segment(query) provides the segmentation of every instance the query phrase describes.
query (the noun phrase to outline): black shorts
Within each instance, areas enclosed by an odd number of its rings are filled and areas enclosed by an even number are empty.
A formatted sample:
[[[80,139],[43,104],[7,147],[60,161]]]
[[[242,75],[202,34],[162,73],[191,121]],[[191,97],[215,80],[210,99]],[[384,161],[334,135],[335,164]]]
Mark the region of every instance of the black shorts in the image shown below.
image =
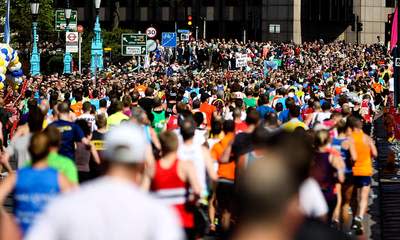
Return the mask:
[[[365,186],[370,186],[371,184],[371,177],[369,176],[354,176],[353,178],[354,182],[354,186],[358,188],[367,187]]]
[[[216,190],[217,208],[220,210],[225,210],[232,211],[233,202],[234,200],[235,190],[235,186],[233,182],[231,183],[227,181],[219,181],[217,184]]]
[[[351,185],[349,186],[353,185],[354,181],[354,177],[351,171],[350,173],[346,173],[345,176],[345,180],[344,185]]]

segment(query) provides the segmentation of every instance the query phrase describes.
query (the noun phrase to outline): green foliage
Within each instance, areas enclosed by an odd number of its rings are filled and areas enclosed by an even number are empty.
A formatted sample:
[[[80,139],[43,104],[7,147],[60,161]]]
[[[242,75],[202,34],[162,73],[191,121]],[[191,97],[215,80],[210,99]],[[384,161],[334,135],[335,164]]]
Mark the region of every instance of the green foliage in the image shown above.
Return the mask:
[[[110,48],[112,49],[111,56],[112,54],[112,59],[117,61],[122,58],[121,53],[121,34],[125,33],[129,33],[136,32],[130,29],[123,29],[119,28],[112,31],[102,31],[103,43],[103,48]],[[83,34],[82,51],[82,58],[83,66],[89,63],[90,61],[90,56],[91,44],[93,37],[93,32],[86,32]],[[106,52],[105,51],[104,56],[109,56],[110,52]],[[77,55],[75,55],[76,59],[77,61]]]
[[[31,40],[31,34],[32,18],[29,1],[25,0],[12,0],[10,6],[11,6],[10,19],[10,27],[12,33],[17,33],[17,35],[11,38],[12,42],[25,43]],[[53,23],[54,21],[54,0],[40,0],[40,7],[39,11],[38,22],[39,34],[42,40],[48,40],[55,36]],[[6,12],[6,5],[4,1],[1,1],[0,8],[0,16],[5,18]]]

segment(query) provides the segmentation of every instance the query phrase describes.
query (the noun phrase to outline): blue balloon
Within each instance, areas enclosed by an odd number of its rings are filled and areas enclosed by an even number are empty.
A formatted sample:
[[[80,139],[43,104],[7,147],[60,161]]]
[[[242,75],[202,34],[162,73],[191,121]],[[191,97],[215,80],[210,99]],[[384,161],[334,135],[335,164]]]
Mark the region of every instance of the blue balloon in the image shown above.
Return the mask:
[[[19,77],[23,76],[23,72],[22,69],[21,69],[14,71],[11,73],[13,77]]]
[[[4,80],[3,76],[0,75],[0,82],[4,82],[5,78]]]
[[[8,54],[8,50],[4,48],[0,50],[2,51],[1,52],[5,55],[7,56]]]
[[[15,51],[14,49],[12,52],[12,59],[14,59],[17,53],[16,49]]]
[[[8,62],[10,61],[10,58],[7,54],[5,59],[7,63]]]

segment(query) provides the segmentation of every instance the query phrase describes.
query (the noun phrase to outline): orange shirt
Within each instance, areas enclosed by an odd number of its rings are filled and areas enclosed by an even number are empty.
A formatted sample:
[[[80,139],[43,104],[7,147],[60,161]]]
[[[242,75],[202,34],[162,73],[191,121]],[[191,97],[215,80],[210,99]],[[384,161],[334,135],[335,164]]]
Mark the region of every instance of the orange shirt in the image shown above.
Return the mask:
[[[211,156],[218,161],[219,161],[223,154],[226,149],[233,140],[235,136],[233,133],[228,133],[221,141],[215,144],[211,150]],[[221,178],[234,181],[235,177],[235,169],[236,165],[234,161],[230,161],[232,162],[224,163],[219,163],[218,169],[217,173],[219,178]]]
[[[77,102],[74,104],[70,106],[72,107],[70,107],[73,111],[78,118],[82,113],[82,106],[83,106],[82,102]]]
[[[211,121],[213,113],[217,110],[215,106],[211,105],[206,102],[201,104],[199,109],[201,113],[202,112],[205,113],[207,118],[207,125],[210,126],[211,126]]]
[[[357,158],[355,161],[353,168],[353,175],[356,176],[372,176],[373,172],[372,166],[371,149],[368,143],[365,142],[365,140],[364,133],[361,131],[357,131],[352,133],[352,137],[354,141],[355,145],[355,149],[357,154]]]

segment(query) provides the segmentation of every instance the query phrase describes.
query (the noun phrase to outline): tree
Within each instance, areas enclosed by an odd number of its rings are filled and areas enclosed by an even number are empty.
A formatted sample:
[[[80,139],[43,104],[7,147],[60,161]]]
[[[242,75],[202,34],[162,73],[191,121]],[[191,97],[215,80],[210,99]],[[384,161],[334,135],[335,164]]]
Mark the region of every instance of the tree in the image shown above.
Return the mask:
[[[10,23],[11,33],[16,34],[16,37],[12,37],[11,40],[13,42],[24,43],[28,42],[27,39],[31,40],[31,36],[32,22],[31,13],[29,1],[25,0],[11,0],[10,7],[11,7],[10,16]],[[42,40],[51,40],[55,36],[54,29],[54,0],[40,0],[40,6],[38,20],[38,24],[39,34]],[[0,11],[0,16],[6,16],[6,4],[1,0]]]

